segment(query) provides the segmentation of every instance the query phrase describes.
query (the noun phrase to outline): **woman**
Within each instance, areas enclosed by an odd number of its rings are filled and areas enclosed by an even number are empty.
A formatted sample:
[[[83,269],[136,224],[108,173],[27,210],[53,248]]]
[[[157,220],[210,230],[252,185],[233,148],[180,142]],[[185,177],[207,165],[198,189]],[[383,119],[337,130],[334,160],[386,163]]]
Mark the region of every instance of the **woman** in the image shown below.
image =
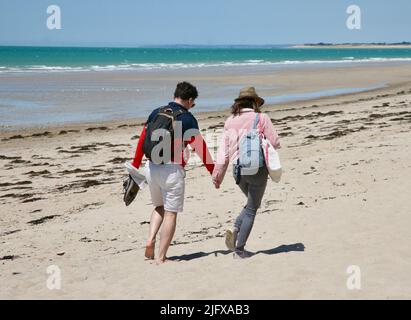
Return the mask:
[[[233,163],[233,172],[236,172],[235,168],[239,154],[239,146],[241,139],[253,129],[258,113],[258,121],[257,130],[268,139],[275,149],[280,148],[279,138],[268,115],[261,112],[261,107],[264,103],[264,99],[258,96],[254,87],[249,87],[241,90],[239,96],[235,101],[231,109],[232,115],[226,120],[221,144],[218,151],[216,164],[213,174],[213,181],[216,188],[218,189],[224,178],[229,162]],[[245,250],[245,245],[252,229],[257,210],[260,206],[266,188],[268,176],[268,172],[264,162],[255,174],[249,175],[242,174],[237,181],[240,189],[247,196],[247,202],[235,221],[233,229],[226,231],[226,244],[229,249],[234,251],[234,258],[246,258],[252,255]]]

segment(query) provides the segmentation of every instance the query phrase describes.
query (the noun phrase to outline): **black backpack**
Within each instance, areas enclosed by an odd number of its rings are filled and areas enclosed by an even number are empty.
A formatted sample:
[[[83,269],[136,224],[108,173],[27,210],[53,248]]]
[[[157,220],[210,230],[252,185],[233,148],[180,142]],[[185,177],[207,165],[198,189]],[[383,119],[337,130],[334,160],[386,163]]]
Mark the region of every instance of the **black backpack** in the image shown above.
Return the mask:
[[[155,130],[164,129],[169,132],[171,140],[171,152],[170,157],[164,157],[162,162],[157,164],[163,164],[171,161],[174,156],[174,138],[175,122],[178,116],[182,114],[187,112],[187,109],[181,108],[175,112],[171,107],[165,106],[167,107],[162,107],[152,121],[147,124],[146,133],[145,138],[143,144],[143,151],[147,159],[151,159],[152,152],[155,146],[159,144],[164,139],[160,138],[157,142],[152,140],[152,135]],[[163,157],[162,150],[159,155]]]

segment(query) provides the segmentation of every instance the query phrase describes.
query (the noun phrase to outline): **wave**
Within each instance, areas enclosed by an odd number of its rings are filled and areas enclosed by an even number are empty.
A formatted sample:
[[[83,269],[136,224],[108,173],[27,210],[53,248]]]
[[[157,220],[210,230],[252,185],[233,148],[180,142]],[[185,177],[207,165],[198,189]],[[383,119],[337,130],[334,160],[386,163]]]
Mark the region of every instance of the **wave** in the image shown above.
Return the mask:
[[[69,66],[56,66],[34,65],[14,67],[0,66],[0,73],[44,72],[68,72],[111,71],[129,71],[138,70],[142,71],[159,70],[172,70],[198,68],[221,67],[236,67],[259,66],[305,65],[319,64],[368,63],[399,62],[411,62],[411,58],[385,58],[381,57],[371,58],[356,59],[353,57],[345,57],[340,60],[288,60],[273,62],[274,61],[256,60],[235,61],[207,63],[135,63],[112,65]]]

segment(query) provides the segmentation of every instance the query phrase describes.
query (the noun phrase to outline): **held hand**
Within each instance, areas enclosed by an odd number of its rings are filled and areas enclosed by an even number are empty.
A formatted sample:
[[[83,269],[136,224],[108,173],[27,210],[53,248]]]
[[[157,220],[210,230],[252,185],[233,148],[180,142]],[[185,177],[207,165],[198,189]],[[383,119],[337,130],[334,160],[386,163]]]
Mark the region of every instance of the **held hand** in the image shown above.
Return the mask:
[[[213,183],[216,189],[219,189],[220,187],[220,182],[217,181],[216,178],[213,177]]]

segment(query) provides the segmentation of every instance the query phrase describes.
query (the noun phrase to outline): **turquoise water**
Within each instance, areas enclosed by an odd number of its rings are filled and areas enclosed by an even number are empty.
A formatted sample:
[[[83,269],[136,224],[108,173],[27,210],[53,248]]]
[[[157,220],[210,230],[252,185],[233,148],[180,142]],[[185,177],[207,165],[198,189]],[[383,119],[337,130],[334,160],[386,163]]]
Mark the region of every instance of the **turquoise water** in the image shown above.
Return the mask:
[[[340,49],[334,48],[330,49],[312,48],[299,49],[282,47],[222,47],[176,48],[172,47],[164,48],[101,48],[37,47],[0,47],[0,72],[72,71],[131,70],[180,69],[185,68],[201,68],[213,66],[247,66],[270,65],[292,65],[342,63],[356,63],[396,61],[411,61],[411,49],[359,49]]]

